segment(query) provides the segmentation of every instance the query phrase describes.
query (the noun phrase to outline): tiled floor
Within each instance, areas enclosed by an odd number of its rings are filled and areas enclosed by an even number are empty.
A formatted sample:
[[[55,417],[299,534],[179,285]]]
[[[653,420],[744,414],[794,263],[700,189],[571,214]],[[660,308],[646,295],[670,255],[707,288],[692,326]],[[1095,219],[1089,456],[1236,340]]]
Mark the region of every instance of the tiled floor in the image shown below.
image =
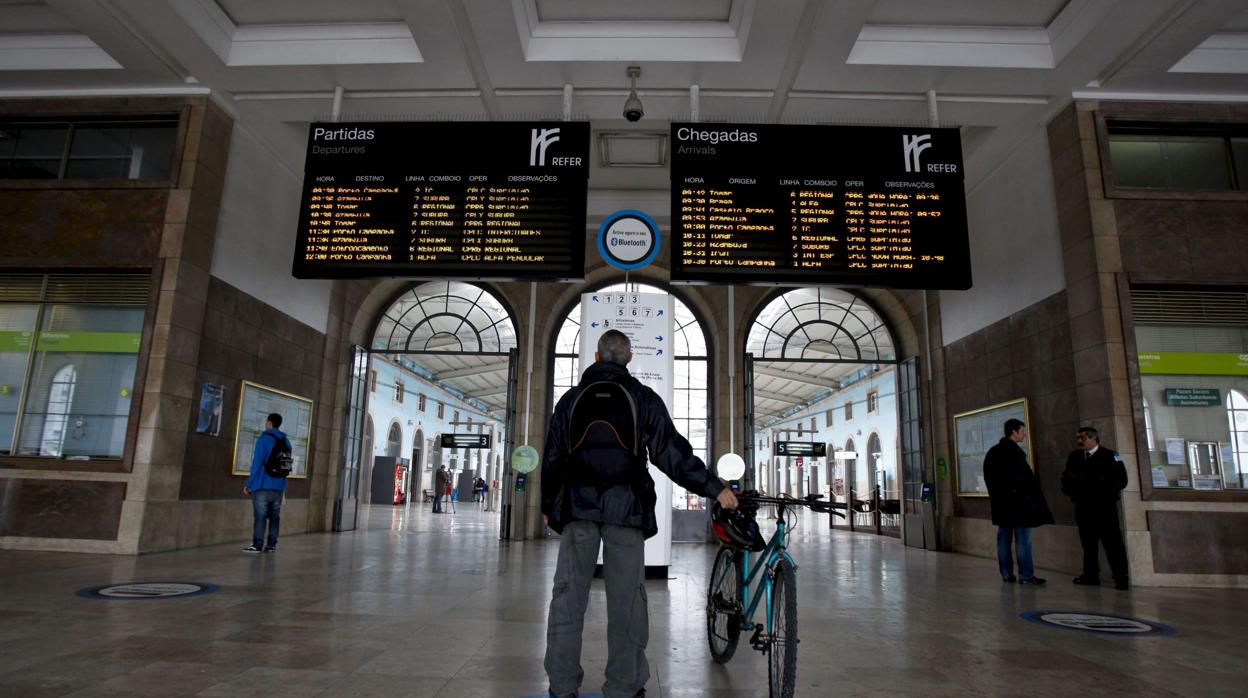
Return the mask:
[[[293,536],[283,540],[278,555],[245,556],[241,544],[137,557],[0,552],[0,695],[413,696],[512,698],[543,693],[544,619],[557,547],[551,543],[499,544],[497,516],[463,504],[456,515],[431,515],[427,509],[373,508],[364,529],[354,534]],[[798,696],[916,695],[1155,696],[1246,695],[1248,683],[1248,592],[1186,589],[1116,591],[1074,587],[1064,575],[1051,574],[1048,589],[1000,584],[992,561],[902,548],[896,540],[829,531],[808,513],[792,544],[799,566],[800,636]],[[729,666],[712,665],[707,654],[702,608],[712,546],[676,545],[669,581],[651,582],[650,697],[766,696],[765,657],[742,646]],[[1171,637],[1108,637],[1027,623],[1018,614],[1033,609],[1100,611],[1165,622],[1179,631]],[[74,591],[91,585],[140,580],[199,581],[221,585],[218,593],[172,600],[102,601],[77,598]],[[594,590],[586,633],[586,692],[600,692],[605,659],[605,597],[600,585]]]

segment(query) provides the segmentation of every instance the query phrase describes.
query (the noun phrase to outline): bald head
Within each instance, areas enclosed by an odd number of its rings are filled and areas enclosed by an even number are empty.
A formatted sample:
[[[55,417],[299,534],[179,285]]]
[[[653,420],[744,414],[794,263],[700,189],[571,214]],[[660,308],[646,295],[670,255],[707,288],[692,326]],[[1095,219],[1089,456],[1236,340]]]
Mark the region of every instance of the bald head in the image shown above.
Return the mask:
[[[623,333],[617,330],[609,330],[600,337],[597,349],[596,360],[613,363],[623,366],[627,365],[631,359],[631,344],[629,338]]]

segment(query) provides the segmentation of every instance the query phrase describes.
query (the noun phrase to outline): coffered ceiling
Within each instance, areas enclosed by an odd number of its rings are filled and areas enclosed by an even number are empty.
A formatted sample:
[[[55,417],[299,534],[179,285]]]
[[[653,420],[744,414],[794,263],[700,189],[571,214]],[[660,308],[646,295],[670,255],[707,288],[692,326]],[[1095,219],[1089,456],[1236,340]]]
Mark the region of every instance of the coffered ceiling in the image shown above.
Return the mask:
[[[209,93],[294,173],[301,173],[307,123],[330,117],[335,87],[343,87],[342,119],[466,119],[561,118],[569,85],[572,116],[593,121],[595,136],[590,218],[630,195],[658,197],[668,189],[664,133],[673,119],[807,123],[928,124],[927,91],[934,90],[941,125],[963,127],[969,189],[991,172],[1025,134],[1045,123],[1074,96],[1248,101],[1248,0],[628,0],[0,0],[0,95]],[[628,88],[625,66],[642,66],[638,89],[646,111],[640,123],[625,122],[620,113]]]

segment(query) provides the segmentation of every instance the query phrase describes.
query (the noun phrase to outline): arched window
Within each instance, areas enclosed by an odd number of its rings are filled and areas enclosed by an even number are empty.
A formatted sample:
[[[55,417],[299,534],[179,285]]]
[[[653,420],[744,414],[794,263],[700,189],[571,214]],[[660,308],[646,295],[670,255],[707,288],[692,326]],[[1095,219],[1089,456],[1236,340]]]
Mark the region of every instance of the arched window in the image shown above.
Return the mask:
[[[1248,485],[1248,475],[1244,472],[1248,464],[1248,400],[1242,392],[1233,389],[1228,392],[1227,407],[1233,459],[1233,474],[1231,470],[1231,464],[1224,464],[1225,483],[1228,488],[1242,488]]]
[[[417,430],[413,443],[412,466],[413,470],[421,468],[424,460],[424,439],[423,430]]]
[[[1146,433],[1147,446],[1150,451],[1155,448],[1154,441],[1154,435],[1152,423],[1150,406],[1146,397],[1143,401],[1143,416]]]
[[[510,315],[499,300],[485,288],[459,281],[433,281],[414,287],[396,299],[383,315],[375,331],[372,346],[376,350],[415,352],[475,352],[504,353],[516,346],[515,328]]]
[[[867,451],[867,456],[871,471],[875,474],[874,476],[878,479],[877,484],[884,490],[888,490],[891,486],[889,474],[883,461],[883,456],[880,439],[878,433],[872,432],[868,440]],[[885,496],[883,491],[881,497]]]
[[[671,416],[679,432],[689,440],[695,455],[706,462],[709,456],[709,366],[705,331],[689,307],[677,295],[674,299],[673,326],[673,402]],[[579,366],[581,309],[579,302],[566,316],[556,338],[553,379],[553,405],[565,392],[578,383],[583,367]],[[667,294],[666,290],[644,284],[613,284],[598,290],[604,293],[617,292],[637,292]],[[684,488],[673,486],[673,507],[681,509],[689,508]]]
[[[61,456],[67,432],[70,426],[69,417],[72,407],[77,378],[77,373],[74,365],[70,364],[57,370],[51,379],[40,445],[39,455],[52,456]]]
[[[374,443],[374,429],[372,416],[369,415],[365,417],[364,430],[364,438],[361,452],[365,463],[371,463],[374,453],[375,444]]]
[[[401,456],[401,451],[402,433],[398,422],[391,424],[387,438],[387,443],[386,456],[397,458]]]
[[[850,292],[839,289],[815,287],[792,290],[780,295],[763,308],[753,320],[747,340],[746,351],[753,354],[755,359],[819,359],[868,363],[895,360],[893,339],[882,318],[864,301]]]

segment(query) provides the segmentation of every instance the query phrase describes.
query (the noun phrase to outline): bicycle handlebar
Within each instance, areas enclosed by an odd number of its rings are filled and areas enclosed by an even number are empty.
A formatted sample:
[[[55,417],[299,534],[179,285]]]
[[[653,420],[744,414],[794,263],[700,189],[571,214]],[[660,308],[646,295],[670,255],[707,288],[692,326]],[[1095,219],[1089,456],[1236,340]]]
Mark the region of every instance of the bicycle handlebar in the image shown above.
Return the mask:
[[[781,506],[805,506],[817,513],[825,513],[838,516],[842,518],[846,518],[845,514],[835,509],[846,509],[848,504],[839,502],[821,501],[822,495],[812,494],[802,498],[783,496],[777,497],[761,495],[754,491],[745,491],[737,494],[737,500],[751,504],[765,504]]]

